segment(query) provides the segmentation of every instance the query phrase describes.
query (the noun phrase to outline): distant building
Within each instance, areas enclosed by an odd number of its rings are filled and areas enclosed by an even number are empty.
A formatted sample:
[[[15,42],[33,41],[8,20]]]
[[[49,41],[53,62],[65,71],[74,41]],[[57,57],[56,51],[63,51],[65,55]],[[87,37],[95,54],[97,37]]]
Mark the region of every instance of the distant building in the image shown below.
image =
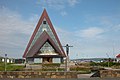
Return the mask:
[[[45,9],[44,10],[33,33],[27,46],[24,53],[23,58],[26,58],[26,62],[29,63],[59,63],[63,62],[63,58],[67,56],[66,55],[64,51],[57,35],[53,26],[47,13]]]
[[[1,57],[0,55],[0,61],[1,63],[4,57]]]
[[[17,64],[21,64],[25,62],[25,59],[15,59],[15,63]]]
[[[9,63],[14,63],[14,59],[12,58],[6,58],[6,62]],[[5,57],[0,57],[0,62],[5,62]]]
[[[116,57],[117,62],[120,62],[120,55],[119,53]]]

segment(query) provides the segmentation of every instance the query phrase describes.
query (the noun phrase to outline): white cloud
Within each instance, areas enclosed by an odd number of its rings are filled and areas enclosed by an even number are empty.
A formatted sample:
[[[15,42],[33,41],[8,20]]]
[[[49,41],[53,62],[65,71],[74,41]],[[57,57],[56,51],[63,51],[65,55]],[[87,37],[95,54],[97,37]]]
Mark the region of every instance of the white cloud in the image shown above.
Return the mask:
[[[111,51],[112,53],[111,48],[111,43],[110,45],[108,41],[108,44],[106,41],[99,39],[92,40],[90,39],[88,41],[88,37],[89,38],[93,38],[93,35],[94,32],[96,35],[94,35],[94,37],[96,37],[103,32],[103,30],[95,27],[94,28],[90,28],[86,30],[87,31],[83,30],[80,31],[83,31],[84,35],[85,38],[84,38],[80,36],[79,38],[78,34],[76,37],[76,32],[74,31],[70,32],[72,31],[66,31],[68,30],[61,29],[57,27],[56,26],[56,30],[58,34],[58,38],[59,37],[62,44],[63,45],[64,45],[68,44],[74,46],[70,48],[70,54],[69,52],[70,58],[74,59],[72,58],[85,58],[96,57],[100,56],[98,57],[106,57],[105,53],[109,51],[109,52]],[[87,35],[89,34],[85,34],[84,31],[87,33],[87,32],[91,33],[89,35],[91,35],[92,35],[92,37],[90,37]],[[95,32],[97,31],[100,33]],[[81,35],[80,33],[79,35]]]
[[[44,0],[46,1],[41,1],[41,4],[45,4],[44,5],[46,4],[48,7],[55,7],[53,8],[57,7],[62,9],[66,7],[66,5],[74,6],[79,3],[80,0]]]
[[[62,11],[61,14],[62,16],[66,16],[67,14],[67,12],[66,11]]]
[[[8,9],[4,7],[5,8],[0,8],[0,50],[3,52],[9,53],[9,55],[19,57],[21,56],[21,58],[24,50],[24,49],[26,46],[28,42],[28,40],[35,27],[35,25],[36,17],[34,16],[32,17],[28,20],[26,20],[22,19],[21,15],[16,12],[12,11],[11,11]],[[16,56],[16,50],[18,50],[17,53],[19,56]],[[34,21],[32,20],[34,19]]]
[[[32,17],[29,18],[29,20],[26,20],[22,19],[22,16],[16,12],[12,11],[9,10],[9,9],[3,8],[5,9],[0,9],[0,43],[0,50],[2,50],[2,52],[9,53],[7,54],[13,57],[22,57],[22,55],[25,49],[31,35],[35,27],[35,25],[38,21],[37,18],[39,18],[38,16],[33,14]],[[89,56],[90,57],[107,57],[103,55],[108,52],[112,52],[112,50],[111,45],[112,45],[111,41],[112,39],[116,39],[119,41],[117,42],[116,42],[118,46],[117,47],[117,53],[118,51],[120,46],[119,42],[120,42],[119,36],[110,36],[109,40],[107,35],[106,36],[107,38],[104,40],[98,39],[92,40],[87,38],[94,38],[102,36],[100,35],[105,35],[102,33],[106,32],[101,28],[96,27],[92,27],[85,29],[83,29],[76,31],[73,30],[72,32],[70,31],[65,30],[60,28],[55,27],[59,37],[62,44],[62,45],[66,45],[68,42],[68,44],[73,46],[74,47],[70,48],[70,58],[81,58]],[[115,27],[119,29],[119,24]],[[110,32],[110,34],[113,34],[113,31],[112,33]],[[79,54],[79,56],[75,56],[78,54]]]
[[[79,3],[80,0],[68,0],[68,2],[70,6],[74,6]]]
[[[116,24],[118,25],[112,26],[112,30],[116,31],[120,31],[120,24]]]
[[[48,7],[54,8],[59,10],[60,9],[64,9],[65,7],[64,3],[65,5],[65,0],[46,0],[46,3]]]
[[[51,8],[55,9],[60,10],[65,8],[65,2],[67,1],[63,0],[40,0],[36,3],[39,5],[40,3],[40,6],[45,7]]]
[[[100,37],[100,35],[105,31],[103,29],[95,27],[93,27],[83,30],[77,31],[76,34],[78,36],[86,38],[93,38]]]
[[[0,33],[1,34],[5,35],[6,34],[11,35],[9,34],[14,34],[14,32],[17,32],[26,34],[30,34],[31,30],[32,30],[35,23],[33,22],[31,21],[33,20],[24,21],[26,20],[22,19],[22,17],[17,13],[10,11],[6,8],[2,8],[1,10],[0,8],[0,13],[1,11],[0,16],[0,28],[1,32],[5,32],[4,33]]]
[[[76,4],[78,4],[80,0],[40,0],[36,3],[39,5],[43,7],[46,7],[60,11],[60,13],[63,17],[64,16],[68,13],[65,12],[65,8],[70,7],[76,6]],[[64,12],[63,13],[63,11],[64,11]]]

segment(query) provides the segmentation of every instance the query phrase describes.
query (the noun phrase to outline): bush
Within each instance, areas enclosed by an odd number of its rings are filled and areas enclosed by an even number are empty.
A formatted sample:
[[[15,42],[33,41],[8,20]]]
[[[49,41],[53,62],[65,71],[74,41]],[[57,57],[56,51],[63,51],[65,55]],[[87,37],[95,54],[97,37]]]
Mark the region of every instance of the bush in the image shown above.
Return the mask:
[[[50,64],[42,64],[42,67],[60,67],[60,64],[58,63],[54,63]]]
[[[60,69],[60,64],[58,63],[53,63],[51,64],[42,64],[42,71],[63,71],[65,69],[61,68]]]
[[[72,67],[71,66],[70,71],[74,71],[87,72],[91,72],[90,68],[82,67]]]
[[[56,69],[52,68],[43,68],[42,71],[56,71]]]
[[[65,68],[58,68],[58,71],[65,71]]]

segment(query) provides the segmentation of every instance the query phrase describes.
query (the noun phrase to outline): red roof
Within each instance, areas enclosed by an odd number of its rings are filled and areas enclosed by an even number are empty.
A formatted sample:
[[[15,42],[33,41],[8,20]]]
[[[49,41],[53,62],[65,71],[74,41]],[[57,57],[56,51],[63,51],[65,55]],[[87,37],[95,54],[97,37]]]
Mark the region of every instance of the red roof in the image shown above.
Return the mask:
[[[66,56],[66,55],[63,49],[58,37],[54,29],[49,17],[46,11],[46,10],[45,8],[41,16],[35,29],[31,37],[26,49],[25,50],[24,54],[23,55],[24,59],[25,58],[28,52],[28,50],[37,32],[39,28],[42,23],[43,19],[45,18],[49,25],[58,43],[61,49],[63,55]]]
[[[120,54],[119,54],[115,57],[120,58]]]
[[[37,40],[30,50],[28,52],[26,56],[27,57],[34,57],[32,56],[39,54],[36,52],[38,52],[45,43],[45,42],[49,42],[54,49],[55,49],[56,53],[60,54],[59,55],[59,56],[63,56],[64,57],[63,53],[62,55],[60,49],[58,47],[50,37],[46,31],[45,30]],[[40,56],[41,56],[41,55],[40,54]],[[57,54],[57,56],[58,56],[58,55]],[[38,56],[37,55],[37,57],[38,57]]]

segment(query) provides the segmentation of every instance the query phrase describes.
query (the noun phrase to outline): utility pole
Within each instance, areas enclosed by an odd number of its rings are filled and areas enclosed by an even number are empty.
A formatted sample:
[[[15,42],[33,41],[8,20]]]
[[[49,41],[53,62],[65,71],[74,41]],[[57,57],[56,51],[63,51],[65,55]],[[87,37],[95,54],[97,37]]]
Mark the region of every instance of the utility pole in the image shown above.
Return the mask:
[[[109,66],[109,62],[110,58],[108,54],[106,52],[106,54],[108,58],[108,68]]]
[[[67,43],[66,46],[62,46],[66,48],[66,55],[67,53],[65,63],[66,63],[65,66],[65,71],[69,71],[68,65],[69,59],[69,48],[74,46],[69,46]]]
[[[117,61],[115,59],[115,43],[113,43],[113,62]]]

